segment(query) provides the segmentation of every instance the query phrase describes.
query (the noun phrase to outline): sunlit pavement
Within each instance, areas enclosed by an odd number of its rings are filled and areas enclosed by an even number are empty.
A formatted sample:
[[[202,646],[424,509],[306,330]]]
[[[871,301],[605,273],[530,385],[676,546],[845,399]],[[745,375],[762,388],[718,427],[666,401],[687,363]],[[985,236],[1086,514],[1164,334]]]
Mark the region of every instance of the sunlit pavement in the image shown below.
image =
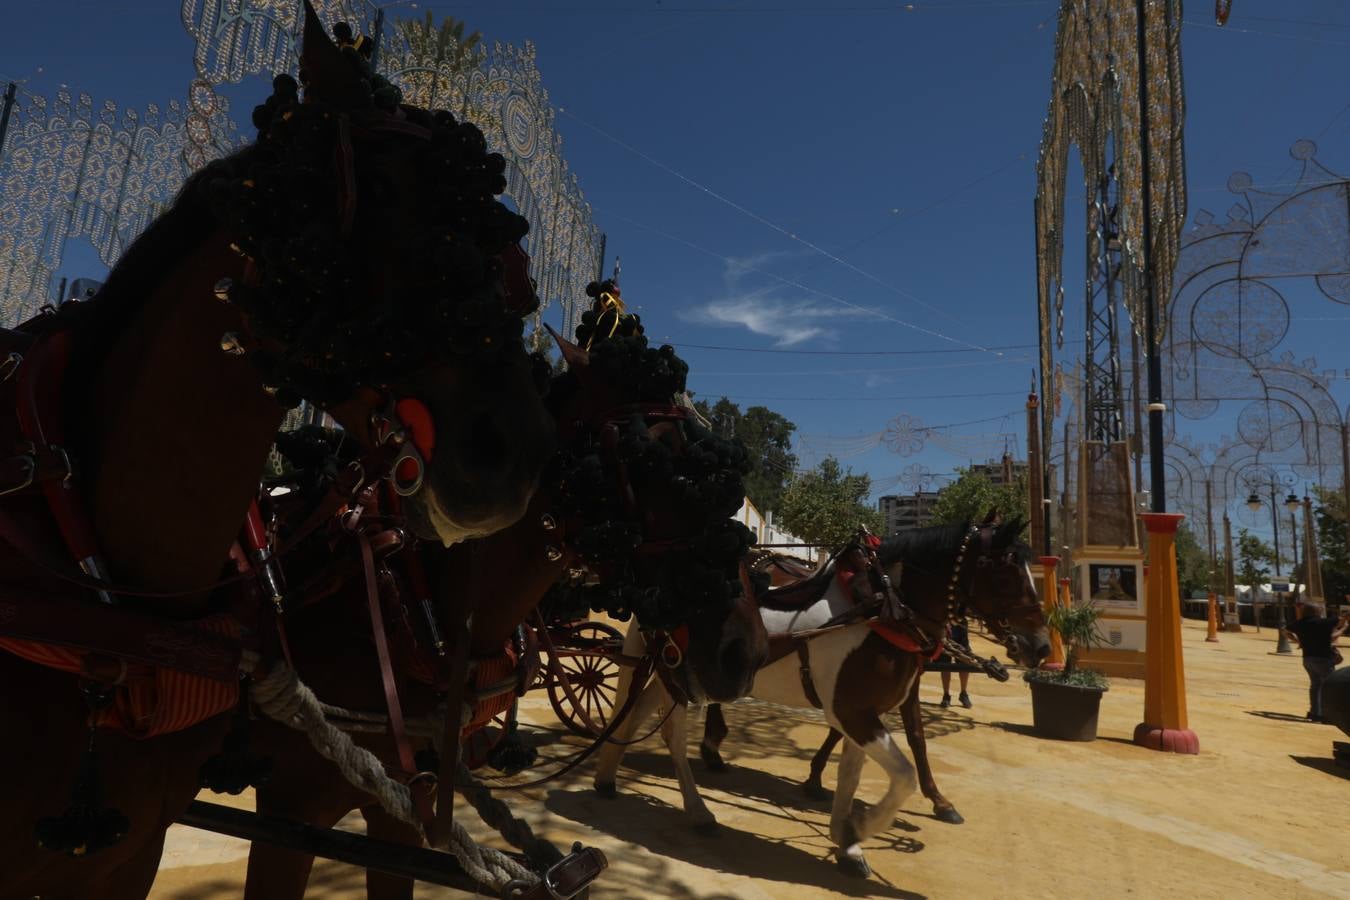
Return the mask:
[[[726,708],[731,734],[723,748],[732,771],[714,776],[696,760],[701,716],[691,722],[691,758],[706,799],[723,827],[711,838],[687,826],[669,761],[655,737],[627,754],[616,801],[599,799],[590,789],[590,765],[547,787],[507,796],[516,812],[559,846],[577,840],[603,848],[611,864],[592,897],[783,898],[842,896],[965,898],[1256,897],[1350,896],[1344,825],[1350,818],[1350,772],[1332,764],[1331,741],[1345,738],[1334,727],[1306,722],[1306,678],[1297,653],[1274,657],[1274,631],[1221,634],[1219,644],[1206,644],[1204,623],[1185,620],[1183,634],[1191,728],[1200,736],[1200,756],[1176,756],[1137,748],[1129,740],[1142,711],[1142,682],[1116,679],[1103,700],[1098,741],[1084,745],[1033,738],[1028,691],[1016,675],[1005,685],[972,677],[973,710],[937,708],[941,692],[937,675],[926,675],[922,688],[931,757],[940,786],[967,820],[960,827],[937,822],[921,795],[907,801],[893,828],[863,845],[875,875],[868,882],[849,879],[835,871],[828,836],[828,801],[809,800],[797,787],[825,730],[820,716],[749,701]],[[245,843],[177,826],[171,830],[154,898],[196,900],[239,897],[243,887]],[[545,698],[530,697],[522,712],[542,755],[536,774],[582,745],[564,734]],[[364,873],[343,864],[318,862],[307,897],[364,897]],[[868,801],[881,796],[886,784],[880,768],[868,762],[858,796]],[[417,898],[459,896],[441,888],[418,886]],[[360,831],[359,815],[342,825]],[[249,806],[249,796],[222,800]],[[995,651],[976,640],[976,652]]]

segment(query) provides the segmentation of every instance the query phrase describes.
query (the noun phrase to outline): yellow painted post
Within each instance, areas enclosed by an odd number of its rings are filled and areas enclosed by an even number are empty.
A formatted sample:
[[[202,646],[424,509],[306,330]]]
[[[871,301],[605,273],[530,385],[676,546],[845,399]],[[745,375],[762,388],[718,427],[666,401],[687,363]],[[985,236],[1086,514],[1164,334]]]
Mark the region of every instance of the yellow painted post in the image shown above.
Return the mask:
[[[1141,515],[1148,533],[1150,566],[1147,581],[1147,634],[1144,719],[1135,729],[1133,742],[1149,748],[1169,752],[1197,754],[1199,749],[1198,737],[1188,726],[1175,539],[1177,527],[1184,518],[1181,514],[1145,513]]]
[[[1215,592],[1211,591],[1209,594],[1208,605],[1208,621],[1206,642],[1218,642],[1218,601]]]
[[[1055,556],[1041,556],[1040,561],[1043,567],[1043,587],[1042,608],[1047,617],[1059,602],[1059,591],[1056,573],[1060,558]],[[1055,670],[1063,669],[1065,662],[1063,643],[1060,635],[1053,629],[1049,629],[1051,653],[1042,664],[1041,668]]]
[[[1072,582],[1072,578],[1062,577],[1060,580],[1060,603],[1063,608],[1067,609],[1072,606],[1071,588]]]

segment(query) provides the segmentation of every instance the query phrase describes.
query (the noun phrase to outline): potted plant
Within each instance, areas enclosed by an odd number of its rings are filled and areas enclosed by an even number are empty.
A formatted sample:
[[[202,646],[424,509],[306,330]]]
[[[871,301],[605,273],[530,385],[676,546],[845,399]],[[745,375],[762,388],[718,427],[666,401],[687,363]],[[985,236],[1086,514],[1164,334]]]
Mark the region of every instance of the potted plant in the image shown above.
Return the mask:
[[[1107,679],[1101,672],[1077,667],[1077,658],[1080,651],[1103,643],[1097,625],[1103,612],[1091,602],[1068,606],[1055,605],[1047,616],[1047,624],[1058,632],[1066,647],[1066,662],[1061,670],[1034,669],[1027,672],[1023,678],[1031,685],[1034,731],[1040,736],[1065,740],[1090,741],[1096,738],[1098,714],[1102,694],[1108,689]]]

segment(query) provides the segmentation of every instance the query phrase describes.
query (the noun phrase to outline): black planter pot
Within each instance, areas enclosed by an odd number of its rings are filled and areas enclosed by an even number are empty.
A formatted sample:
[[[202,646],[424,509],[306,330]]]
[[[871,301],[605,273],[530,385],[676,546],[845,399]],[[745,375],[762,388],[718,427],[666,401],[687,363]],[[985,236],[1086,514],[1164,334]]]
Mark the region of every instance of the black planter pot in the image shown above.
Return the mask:
[[[1028,682],[1031,688],[1034,729],[1037,735],[1049,738],[1074,741],[1091,741],[1096,739],[1099,708],[1102,695],[1108,689],[1087,687],[1051,682],[1033,680]]]

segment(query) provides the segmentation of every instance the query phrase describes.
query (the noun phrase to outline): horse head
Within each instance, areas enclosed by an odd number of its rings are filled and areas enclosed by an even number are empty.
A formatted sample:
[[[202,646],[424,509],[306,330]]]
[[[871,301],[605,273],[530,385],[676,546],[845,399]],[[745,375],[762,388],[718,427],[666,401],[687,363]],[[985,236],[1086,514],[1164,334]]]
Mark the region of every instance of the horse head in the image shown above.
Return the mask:
[[[594,342],[589,352],[558,338],[568,369],[550,393],[565,453],[573,455],[573,468],[563,487],[563,503],[581,526],[574,545],[596,583],[580,586],[587,605],[623,620],[635,615],[648,639],[662,642],[670,674],[691,698],[735,699],[748,693],[756,672],[767,656],[767,636],[752,598],[741,588],[740,563],[754,541],[748,530],[732,519],[744,498],[743,478],[749,464],[742,446],[716,437],[701,426],[682,402],[686,367],[669,346],[650,349],[635,316],[622,316],[619,325]]]
[[[946,624],[968,614],[980,619],[1005,646],[1010,656],[1018,663],[1034,669],[1049,653],[1049,636],[1030,570],[1031,549],[1019,537],[1025,523],[1018,519],[1003,520],[990,515],[981,525],[935,526],[904,533],[883,543],[878,555],[894,582],[900,586],[904,600],[933,637],[940,637]]]
[[[1018,517],[972,528],[967,558],[974,556],[973,573],[964,587],[959,583],[957,598],[963,609],[981,619],[1005,646],[1009,654],[1016,662],[1029,668],[1036,668],[1051,653],[1047,627],[1030,568],[1031,548],[1019,538],[1026,523]]]
[[[260,134],[256,145],[206,169],[196,181],[244,262],[242,277],[221,286],[219,293],[245,314],[247,333],[237,338],[244,354],[258,365],[269,391],[286,404],[304,398],[327,409],[356,443],[374,447],[389,440],[399,444],[395,477],[414,531],[447,544],[507,527],[522,515],[553,446],[553,427],[541,400],[542,379],[522,340],[523,318],[539,308],[520,243],[529,225],[495,198],[505,187],[505,161],[488,150],[479,128],[445,113],[401,105],[398,90],[373,72],[355,45],[331,41],[306,1],[300,84],[286,75],[275,78],[272,96],[253,113]]]

